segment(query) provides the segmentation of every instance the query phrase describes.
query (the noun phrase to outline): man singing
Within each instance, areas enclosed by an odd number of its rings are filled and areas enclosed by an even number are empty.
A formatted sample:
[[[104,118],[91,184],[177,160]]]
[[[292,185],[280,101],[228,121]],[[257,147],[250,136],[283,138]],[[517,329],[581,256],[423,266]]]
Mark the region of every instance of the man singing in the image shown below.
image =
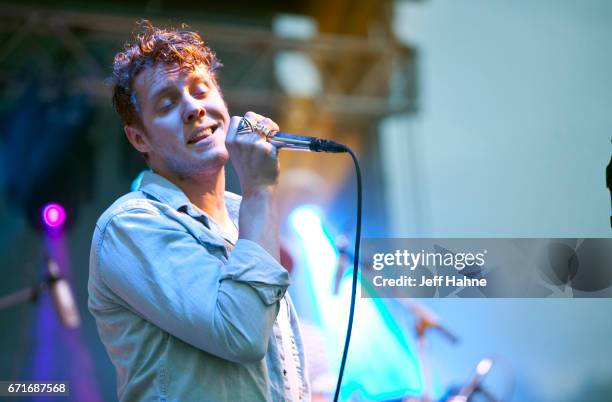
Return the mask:
[[[89,283],[89,308],[96,320],[100,336],[117,371],[118,398],[123,401],[297,401],[310,399],[301,340],[295,311],[286,291],[289,284],[288,272],[279,264],[279,224],[276,203],[279,166],[275,147],[267,141],[280,128],[271,120],[250,111],[243,117],[230,117],[215,76],[219,62],[197,33],[184,30],[159,29],[146,23],[124,50],[115,56],[112,79],[114,105],[123,122],[127,139],[144,157],[151,170],[145,174],[138,190],[124,195],[103,213],[96,225],[91,249]],[[225,191],[224,165],[229,158],[232,162],[240,181],[243,198]]]

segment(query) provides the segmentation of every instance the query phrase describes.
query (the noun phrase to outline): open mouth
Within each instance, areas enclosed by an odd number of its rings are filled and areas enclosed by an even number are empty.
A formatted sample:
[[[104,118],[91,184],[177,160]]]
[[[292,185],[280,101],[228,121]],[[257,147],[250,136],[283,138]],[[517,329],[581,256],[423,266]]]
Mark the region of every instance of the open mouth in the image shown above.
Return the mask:
[[[215,125],[200,129],[189,139],[187,143],[190,144],[194,144],[208,137],[214,133],[218,127],[218,125]]]

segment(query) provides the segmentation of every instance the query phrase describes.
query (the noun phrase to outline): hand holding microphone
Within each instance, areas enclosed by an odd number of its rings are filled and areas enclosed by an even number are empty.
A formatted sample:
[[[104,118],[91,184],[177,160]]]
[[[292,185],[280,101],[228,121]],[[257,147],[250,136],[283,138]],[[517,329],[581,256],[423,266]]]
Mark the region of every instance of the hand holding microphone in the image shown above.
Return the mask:
[[[226,138],[226,145],[233,165],[239,179],[242,192],[242,199],[239,217],[239,237],[254,241],[260,245],[279,261],[280,259],[280,245],[278,237],[278,209],[276,203],[276,189],[280,172],[278,156],[278,150],[283,148],[319,152],[347,152],[348,148],[335,142],[311,137],[298,136],[280,132],[277,124],[270,119],[253,112],[247,112],[242,118],[235,116],[231,118]]]
[[[280,131],[274,122],[274,128],[270,128],[260,122],[255,123],[247,118],[248,113],[240,121],[238,127],[238,133],[245,133],[258,131],[265,135],[267,141],[273,145],[278,149],[286,149],[315,152],[340,153],[347,152],[348,148],[344,145],[331,140],[314,137],[292,134]]]
[[[240,182],[242,197],[239,213],[239,238],[250,240],[257,243],[279,262],[280,259],[279,221],[276,191],[280,170],[276,147],[268,142],[265,132],[278,130],[278,126],[271,120],[255,113],[249,112],[242,118],[234,116],[231,119],[226,138],[226,146],[229,152],[230,158]]]
[[[278,130],[278,125],[270,119],[252,112],[247,112],[243,118],[232,116],[226,139],[226,145],[230,154],[230,158],[240,181],[243,194],[248,194],[273,186],[277,183],[279,174],[279,166],[276,148],[267,141],[266,133]]]

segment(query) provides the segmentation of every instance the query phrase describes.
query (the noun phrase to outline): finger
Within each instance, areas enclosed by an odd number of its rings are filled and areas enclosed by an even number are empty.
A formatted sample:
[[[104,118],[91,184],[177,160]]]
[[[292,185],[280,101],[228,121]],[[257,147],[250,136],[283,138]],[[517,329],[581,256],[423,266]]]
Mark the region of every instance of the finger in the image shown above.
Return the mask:
[[[265,153],[271,156],[273,157],[271,158],[277,159],[278,155],[278,150],[276,146],[275,146],[266,140],[268,139],[262,138],[260,143],[259,144],[259,145]]]
[[[251,111],[248,111],[241,120],[237,128],[236,134],[242,136],[240,140],[245,140],[248,138],[253,141],[256,141],[261,134],[257,127],[264,117],[258,114]]]
[[[226,141],[233,141],[236,135],[237,128],[239,124],[242,117],[236,116],[232,116],[230,122],[226,138]]]
[[[256,125],[252,120],[260,115],[250,112],[243,117],[234,116],[229,124],[232,128],[232,135],[226,138],[226,144],[237,145],[241,144],[243,145],[250,144],[265,143],[266,139],[256,127]],[[267,149],[263,150],[267,153]]]
[[[278,125],[271,119],[266,117],[260,121],[260,125],[261,124],[268,128],[270,131],[275,132],[280,131],[280,129]]]
[[[249,111],[245,113],[244,117],[250,120],[254,125],[264,119],[264,116],[261,115],[251,111]]]
[[[279,131],[279,127],[275,122],[268,118],[263,118],[255,127],[257,131],[265,136],[267,140],[273,137]]]
[[[251,114],[251,119],[247,118],[245,114],[245,117],[235,117],[238,119],[235,125],[234,136],[230,138],[230,141],[234,143],[250,143],[257,142],[261,137],[260,133],[256,130],[255,125],[252,120],[253,116]]]

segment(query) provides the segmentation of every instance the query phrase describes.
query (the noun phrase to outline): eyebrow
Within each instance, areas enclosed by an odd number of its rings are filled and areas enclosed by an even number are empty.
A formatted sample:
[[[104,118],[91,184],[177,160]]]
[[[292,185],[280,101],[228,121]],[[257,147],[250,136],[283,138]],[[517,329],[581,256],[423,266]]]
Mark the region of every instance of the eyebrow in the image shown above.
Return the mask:
[[[189,77],[187,79],[187,84],[198,84],[202,83],[211,88],[212,80],[208,77],[203,77],[199,75],[195,75],[193,78]],[[154,89],[154,91],[150,97],[151,100],[156,100],[163,94],[170,91],[175,89],[175,85],[169,84],[158,89]]]

